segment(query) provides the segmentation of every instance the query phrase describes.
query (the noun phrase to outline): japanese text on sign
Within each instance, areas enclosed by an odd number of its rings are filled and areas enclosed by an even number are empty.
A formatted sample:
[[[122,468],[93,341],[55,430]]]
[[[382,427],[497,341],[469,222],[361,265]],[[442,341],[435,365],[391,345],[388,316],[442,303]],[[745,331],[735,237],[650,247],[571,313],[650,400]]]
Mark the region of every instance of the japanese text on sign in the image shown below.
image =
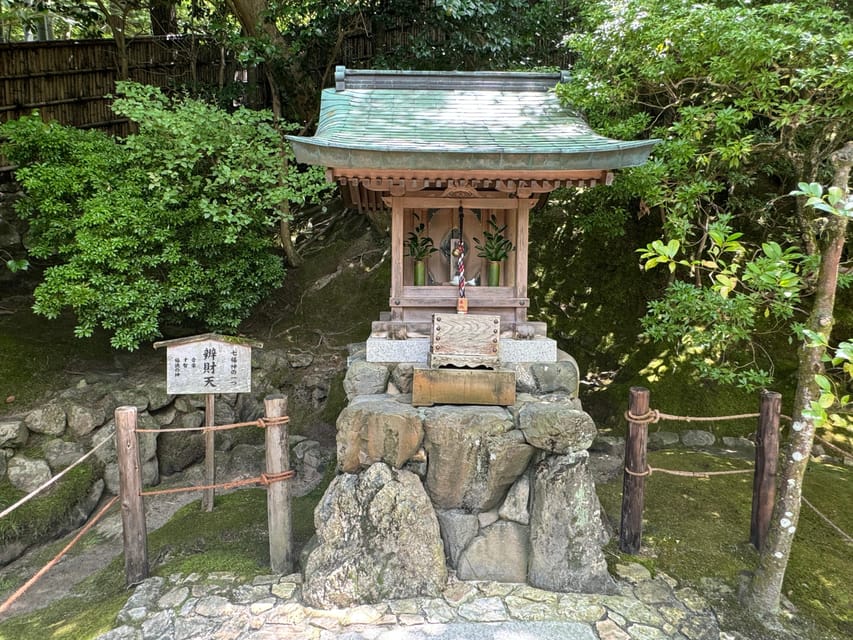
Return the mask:
[[[243,393],[251,391],[251,348],[244,345],[208,340],[178,345],[172,345],[167,348],[167,394],[221,393]]]

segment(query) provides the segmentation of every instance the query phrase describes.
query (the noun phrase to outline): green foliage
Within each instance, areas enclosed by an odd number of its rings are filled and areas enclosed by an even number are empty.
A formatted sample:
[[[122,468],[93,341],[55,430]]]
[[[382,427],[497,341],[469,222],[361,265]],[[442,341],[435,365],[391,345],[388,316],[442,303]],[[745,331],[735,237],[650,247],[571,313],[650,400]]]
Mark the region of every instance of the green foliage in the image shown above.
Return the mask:
[[[475,247],[478,251],[478,256],[486,259],[490,261],[502,261],[506,259],[509,253],[515,250],[513,243],[503,235],[507,228],[506,224],[502,225],[498,225],[496,221],[496,217],[493,213],[488,220],[488,228],[483,230],[483,242],[474,236]]]
[[[429,236],[422,236],[425,229],[425,223],[419,223],[413,231],[409,232],[406,242],[406,246],[408,251],[408,255],[415,260],[423,260],[431,254],[436,252],[438,248],[435,248],[433,239]]]
[[[4,152],[20,166],[16,174],[27,195],[19,204],[18,213],[30,223],[28,242],[31,255],[55,261],[36,290],[35,312],[53,319],[65,308],[71,308],[77,316],[76,336],[89,337],[100,326],[111,333],[114,347],[132,349],[160,335],[164,324],[196,323],[212,330],[232,332],[258,302],[282,280],[285,271],[273,245],[272,225],[278,221],[282,201],[301,202],[324,189],[319,171],[289,171],[282,181],[283,142],[268,113],[240,109],[231,114],[193,99],[169,99],[156,89],[132,83],[120,83],[114,111],[138,123],[139,131],[119,143],[95,131],[81,131],[43,122],[35,115],[5,124],[0,130],[9,139]]]
[[[599,132],[620,137],[654,136],[662,140],[650,162],[627,173],[643,209],[659,211],[664,222],[664,239],[651,242],[639,253],[646,269],[666,265],[673,277],[693,281],[693,285],[671,285],[660,303],[651,306],[644,325],[648,335],[675,347],[705,377],[751,386],[766,383],[772,365],[749,356],[742,362],[726,358],[736,351],[760,355],[756,332],[784,330],[800,312],[798,305],[812,284],[821,222],[798,201],[782,197],[800,179],[826,174],[828,156],[839,144],[838,137],[853,129],[853,64],[847,53],[853,45],[853,30],[847,17],[826,3],[776,2],[747,5],[722,1],[693,4],[672,0],[617,0],[592,4],[583,12],[587,27],[567,36],[567,44],[580,54],[570,83],[558,87],[558,94],[575,106],[583,109]],[[713,326],[714,345],[709,344],[710,322]]]

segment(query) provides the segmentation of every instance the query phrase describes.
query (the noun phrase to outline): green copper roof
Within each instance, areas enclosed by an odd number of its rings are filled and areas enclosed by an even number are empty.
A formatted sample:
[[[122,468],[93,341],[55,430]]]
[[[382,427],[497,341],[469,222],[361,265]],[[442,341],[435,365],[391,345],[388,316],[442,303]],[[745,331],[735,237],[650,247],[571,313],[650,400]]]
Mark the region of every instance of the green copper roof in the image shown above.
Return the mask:
[[[657,140],[618,141],[595,134],[577,112],[563,106],[551,89],[561,80],[561,74],[482,72],[444,72],[356,71],[337,68],[336,88],[323,90],[318,128],[314,137],[289,136],[298,162],[344,168],[462,170],[484,169],[557,171],[562,170],[607,170],[643,164]]]

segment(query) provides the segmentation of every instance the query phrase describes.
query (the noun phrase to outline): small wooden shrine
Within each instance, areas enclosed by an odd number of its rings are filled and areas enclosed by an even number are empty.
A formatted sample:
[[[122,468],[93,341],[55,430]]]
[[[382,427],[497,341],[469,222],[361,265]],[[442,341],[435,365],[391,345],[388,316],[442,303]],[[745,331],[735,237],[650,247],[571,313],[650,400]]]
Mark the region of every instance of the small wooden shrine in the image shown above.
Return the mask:
[[[390,311],[373,324],[372,338],[401,339],[430,336],[433,314],[459,311],[500,317],[501,338],[545,337],[544,323],[528,323],[528,233],[530,212],[554,190],[563,186],[587,187],[611,182],[611,170],[643,164],[657,140],[618,141],[595,134],[578,113],[562,105],[552,89],[566,77],[559,73],[387,71],[353,70],[337,67],[334,88],[323,90],[318,128],[314,137],[289,136],[298,162],[326,166],[328,179],[337,183],[348,206],[364,211],[390,210],[392,246]],[[511,244],[495,286],[487,286],[487,264],[477,248],[488,234],[498,231]],[[415,285],[415,261],[406,246],[412,237],[428,237],[435,251],[425,256],[424,285]]]

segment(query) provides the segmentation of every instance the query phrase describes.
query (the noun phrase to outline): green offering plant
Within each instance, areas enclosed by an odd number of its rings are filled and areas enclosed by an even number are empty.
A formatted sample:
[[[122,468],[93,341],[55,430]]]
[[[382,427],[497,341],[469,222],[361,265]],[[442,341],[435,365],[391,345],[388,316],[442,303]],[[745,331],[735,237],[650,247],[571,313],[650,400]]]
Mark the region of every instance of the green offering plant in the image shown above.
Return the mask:
[[[413,284],[416,286],[422,286],[426,284],[426,267],[424,261],[429,255],[437,251],[433,239],[429,236],[422,235],[425,229],[425,223],[420,223],[413,231],[409,233],[406,244],[408,249],[408,255],[413,258],[414,263],[413,268]]]
[[[425,223],[420,223],[408,234],[408,238],[406,244],[408,251],[408,255],[416,261],[423,260],[431,254],[437,251],[433,239],[429,236],[422,235],[425,229]]]
[[[507,228],[506,224],[498,226],[496,218],[493,214],[488,221],[488,228],[483,231],[484,240],[480,241],[477,237],[474,237],[475,247],[478,251],[478,256],[492,262],[500,262],[506,259],[509,253],[515,250],[513,243],[503,235]]]

